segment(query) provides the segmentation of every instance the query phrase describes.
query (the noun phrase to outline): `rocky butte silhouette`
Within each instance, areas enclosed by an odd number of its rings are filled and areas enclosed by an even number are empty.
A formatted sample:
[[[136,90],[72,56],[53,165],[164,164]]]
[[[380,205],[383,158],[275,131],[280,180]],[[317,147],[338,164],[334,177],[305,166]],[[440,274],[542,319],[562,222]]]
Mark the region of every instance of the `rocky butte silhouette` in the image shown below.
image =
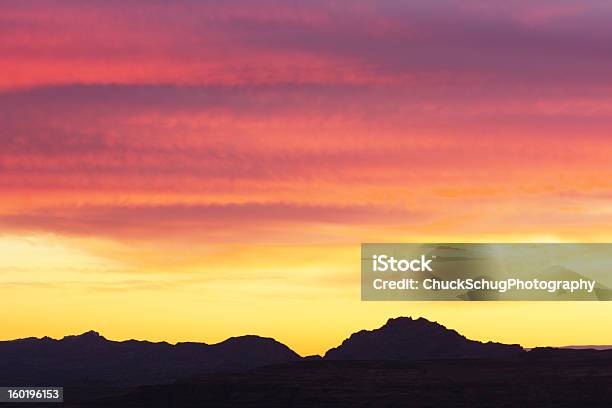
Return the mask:
[[[378,329],[370,331],[364,330],[353,334],[338,347],[330,350],[325,354],[324,358],[330,360],[386,360],[403,361],[437,359],[484,358],[503,358],[514,357],[525,351],[518,345],[509,345],[490,342],[486,343],[470,340],[453,330],[448,329],[442,325],[423,318],[413,319],[408,317],[390,318],[385,325]]]

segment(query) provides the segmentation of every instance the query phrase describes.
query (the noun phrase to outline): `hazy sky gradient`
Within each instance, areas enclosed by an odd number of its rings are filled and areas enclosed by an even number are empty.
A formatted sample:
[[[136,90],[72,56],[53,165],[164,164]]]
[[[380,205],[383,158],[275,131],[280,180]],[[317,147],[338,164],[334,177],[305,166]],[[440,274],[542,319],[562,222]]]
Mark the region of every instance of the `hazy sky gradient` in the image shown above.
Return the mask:
[[[607,303],[528,304],[360,303],[359,298],[359,242],[530,241],[541,242],[612,241],[612,81],[612,5],[602,1],[545,1],[333,2],[229,1],[123,2],[108,1],[0,1],[0,306],[11,311],[3,325],[2,338],[68,334],[95,328],[110,338],[217,341],[233,335],[252,333],[275,337],[304,354],[323,352],[357,329],[375,327],[392,315],[423,315],[480,339],[521,343],[525,346],[612,343],[611,305]]]

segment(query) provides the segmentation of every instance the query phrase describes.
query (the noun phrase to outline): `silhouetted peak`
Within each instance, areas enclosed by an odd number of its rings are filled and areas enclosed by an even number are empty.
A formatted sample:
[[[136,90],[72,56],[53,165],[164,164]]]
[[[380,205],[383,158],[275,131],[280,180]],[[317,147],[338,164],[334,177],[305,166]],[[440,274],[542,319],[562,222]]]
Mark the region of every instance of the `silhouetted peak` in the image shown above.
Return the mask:
[[[445,335],[463,337],[459,333],[440,324],[421,317],[414,319],[410,317],[399,317],[389,319],[385,325],[373,331],[395,336],[429,336],[434,334],[439,335]]]
[[[106,338],[101,335],[98,332],[91,330],[78,335],[70,335],[66,336],[61,340],[74,341],[92,342],[101,341],[106,341]]]
[[[258,336],[256,335],[246,335],[242,336],[234,337],[229,338],[222,342],[214,345],[223,348],[229,347],[240,350],[240,349],[254,351],[263,351],[277,354],[279,353],[291,357],[299,358],[299,355],[285,345],[272,338]]]
[[[245,335],[241,336],[231,337],[217,344],[243,344],[247,345],[258,344],[277,344],[275,343],[281,344],[272,338],[258,336],[256,335]]]
[[[424,327],[428,326],[445,327],[438,323],[430,321],[422,317],[415,319],[411,317],[398,317],[394,318],[390,318],[382,328],[389,327]]]
[[[414,319],[410,317],[399,317],[390,319],[382,327],[370,331],[363,330],[353,334],[338,347],[330,350],[325,355],[325,359],[360,360],[407,360],[441,358],[486,357],[501,357],[522,351],[521,346],[492,343],[483,343],[467,339],[454,330],[449,329],[438,323],[422,318]]]

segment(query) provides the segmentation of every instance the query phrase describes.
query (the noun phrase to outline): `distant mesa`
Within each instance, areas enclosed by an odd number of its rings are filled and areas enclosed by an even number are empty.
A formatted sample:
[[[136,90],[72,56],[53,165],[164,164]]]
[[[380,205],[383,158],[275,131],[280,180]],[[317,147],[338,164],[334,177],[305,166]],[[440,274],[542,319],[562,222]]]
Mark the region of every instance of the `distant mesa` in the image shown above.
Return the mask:
[[[571,346],[567,346],[559,347],[560,349],[581,350],[612,350],[612,345],[569,345]]]
[[[448,329],[440,324],[421,318],[414,320],[409,317],[402,317],[389,320],[382,328],[370,331],[364,330],[353,334],[338,347],[330,350],[326,353],[324,358],[330,360],[397,360],[401,361],[439,359],[476,358],[508,358],[517,356],[524,351],[519,345],[509,345],[491,342],[484,343],[468,339],[453,330]]]

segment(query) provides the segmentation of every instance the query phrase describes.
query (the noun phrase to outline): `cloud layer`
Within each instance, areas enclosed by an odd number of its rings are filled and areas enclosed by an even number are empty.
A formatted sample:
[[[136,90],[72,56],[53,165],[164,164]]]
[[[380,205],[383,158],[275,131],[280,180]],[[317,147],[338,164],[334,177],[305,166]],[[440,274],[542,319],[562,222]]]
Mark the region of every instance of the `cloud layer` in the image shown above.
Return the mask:
[[[406,314],[405,305],[359,303],[358,250],[359,242],[462,241],[610,241],[612,224],[611,135],[612,5],[602,1],[322,1],[139,1],[99,0],[37,1],[6,0],[0,3],[0,249],[3,306],[15,311],[3,322],[6,336],[63,335],[95,328],[118,338],[213,341],[245,333],[272,335],[308,354],[329,348],[354,330],[377,326],[391,315]],[[486,305],[411,305],[411,311],[451,325],[473,338],[531,345],[605,343],[610,314],[600,305]],[[39,319],[41,309],[58,319]],[[583,327],[580,331],[566,329],[573,322]]]

